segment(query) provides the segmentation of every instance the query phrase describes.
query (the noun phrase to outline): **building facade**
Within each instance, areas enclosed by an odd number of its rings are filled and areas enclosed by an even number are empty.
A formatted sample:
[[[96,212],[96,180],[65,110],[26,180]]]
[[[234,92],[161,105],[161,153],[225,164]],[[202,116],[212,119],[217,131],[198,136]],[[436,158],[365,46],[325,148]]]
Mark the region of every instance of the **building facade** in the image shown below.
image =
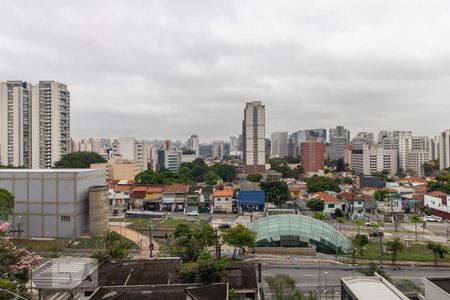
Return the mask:
[[[4,165],[21,166],[29,168],[49,168],[64,155],[70,152],[70,94],[66,85],[53,81],[40,81],[35,87],[29,83],[18,81],[10,81],[0,84],[0,143],[1,147],[0,156],[0,163]]]
[[[288,154],[288,148],[287,150],[288,144],[288,133],[286,132],[276,132],[271,134],[271,157],[286,157]]]
[[[335,160],[344,158],[345,149],[346,145],[350,142],[350,131],[342,126],[338,126],[335,128],[331,128],[329,129],[329,133],[331,149],[330,157],[328,158]]]
[[[321,171],[324,167],[324,163],[325,147],[323,143],[316,141],[310,141],[301,143],[301,151],[300,155],[301,159],[301,165],[303,166],[305,174],[314,173]]]
[[[224,156],[224,142],[222,141],[214,141],[212,144],[212,157],[215,159],[222,160]]]
[[[10,192],[15,198],[15,205],[13,214],[11,218],[13,228],[18,228],[19,223],[24,231],[21,236],[47,238],[70,238],[89,233],[90,228],[89,219],[89,188],[95,186],[105,186],[105,171],[89,169],[51,169],[45,170],[15,169],[0,170],[0,187]],[[101,199],[108,199],[108,189],[104,189],[106,196]],[[101,218],[105,216],[97,216]]]
[[[266,150],[265,135],[265,107],[261,101],[248,102],[244,111],[243,132],[243,152],[244,165],[248,174],[259,173],[264,173],[265,171]]]
[[[195,134],[194,134],[190,136],[190,137],[187,141],[187,146],[188,150],[190,150],[194,151],[195,155],[195,156],[197,159],[200,155],[200,151],[199,136]]]
[[[450,129],[446,129],[448,130],[445,130],[439,134],[439,166],[440,170],[445,169],[450,167]]]
[[[380,172],[387,171],[393,177],[397,171],[397,159],[398,161],[397,152],[395,149],[384,149],[382,145],[378,145],[370,147],[367,145],[360,145],[357,147],[353,147],[352,151],[351,162],[351,166],[354,171],[359,172],[365,175],[369,175],[376,172]]]
[[[430,161],[430,153],[426,150],[418,150],[414,149],[410,151],[409,150],[407,157],[407,166],[406,170],[410,170],[414,172],[416,177],[417,176],[421,177],[425,176],[423,165],[425,163]]]

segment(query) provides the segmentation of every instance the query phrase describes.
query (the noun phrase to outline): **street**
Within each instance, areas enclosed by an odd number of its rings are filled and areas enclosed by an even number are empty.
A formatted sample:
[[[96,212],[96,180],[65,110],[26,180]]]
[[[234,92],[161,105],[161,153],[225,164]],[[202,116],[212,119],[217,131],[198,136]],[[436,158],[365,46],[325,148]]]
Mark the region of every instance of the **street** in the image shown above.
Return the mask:
[[[361,276],[361,274],[353,270],[352,266],[331,264],[327,263],[321,263],[319,268],[319,263],[313,264],[296,265],[294,264],[280,264],[266,263],[262,262],[262,275],[263,279],[268,276],[283,273],[292,276],[297,282],[297,286],[305,288],[319,286],[319,280],[321,286],[336,286],[340,285],[340,278],[342,277]],[[450,276],[450,268],[418,267],[409,267],[393,268],[389,266],[385,266],[384,269],[392,278],[395,282],[402,279],[408,279],[422,285],[421,280],[426,277],[446,277]]]

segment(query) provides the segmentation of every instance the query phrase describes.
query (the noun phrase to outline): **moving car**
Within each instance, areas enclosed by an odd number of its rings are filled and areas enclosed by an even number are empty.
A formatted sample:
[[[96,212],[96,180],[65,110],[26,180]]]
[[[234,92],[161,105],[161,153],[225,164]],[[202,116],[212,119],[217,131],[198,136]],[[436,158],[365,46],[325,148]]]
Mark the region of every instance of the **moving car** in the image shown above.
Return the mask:
[[[218,226],[218,229],[221,230],[225,230],[230,228],[232,227],[228,224],[222,224]]]
[[[366,221],[364,225],[367,226],[374,226],[378,224],[377,222],[373,221],[368,221],[367,223]]]
[[[380,230],[376,230],[372,232],[369,235],[372,237],[382,237],[384,236],[384,232]]]
[[[188,212],[185,214],[188,216],[198,216],[199,215],[198,211],[194,211],[196,210]]]

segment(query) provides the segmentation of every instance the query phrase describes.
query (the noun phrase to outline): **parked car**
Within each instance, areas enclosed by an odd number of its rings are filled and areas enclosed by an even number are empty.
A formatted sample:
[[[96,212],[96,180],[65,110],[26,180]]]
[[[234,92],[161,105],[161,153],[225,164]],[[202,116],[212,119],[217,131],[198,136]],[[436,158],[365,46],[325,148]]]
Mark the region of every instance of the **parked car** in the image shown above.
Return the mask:
[[[188,216],[198,216],[199,215],[198,211],[194,211],[196,210],[188,212],[185,214]]]
[[[232,227],[228,224],[222,224],[218,226],[218,229],[221,230],[225,230],[230,228]]]
[[[368,221],[367,223],[366,221],[364,225],[367,226],[374,226],[378,224],[377,222],[373,221]]]
[[[432,216],[436,221],[437,222],[443,222],[443,218],[442,218],[438,216]]]
[[[372,232],[369,235],[372,237],[382,237],[384,236],[384,232],[381,230],[376,230]]]

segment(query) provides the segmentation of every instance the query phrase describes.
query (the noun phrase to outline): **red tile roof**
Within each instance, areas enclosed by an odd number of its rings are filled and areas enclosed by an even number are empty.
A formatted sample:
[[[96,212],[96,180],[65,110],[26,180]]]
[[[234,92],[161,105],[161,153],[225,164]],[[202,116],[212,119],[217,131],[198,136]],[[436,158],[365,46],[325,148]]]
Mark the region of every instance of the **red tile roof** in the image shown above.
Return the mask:
[[[446,196],[448,195],[444,192],[440,191],[434,191],[427,194],[429,194],[429,195],[437,197]]]
[[[223,190],[217,190],[213,193],[213,197],[233,197],[233,189],[230,187],[225,186]]]
[[[342,200],[339,199],[334,196],[331,195],[323,192],[319,192],[314,194],[313,193],[313,198],[318,198],[323,200],[324,202],[329,203],[342,203]]]

